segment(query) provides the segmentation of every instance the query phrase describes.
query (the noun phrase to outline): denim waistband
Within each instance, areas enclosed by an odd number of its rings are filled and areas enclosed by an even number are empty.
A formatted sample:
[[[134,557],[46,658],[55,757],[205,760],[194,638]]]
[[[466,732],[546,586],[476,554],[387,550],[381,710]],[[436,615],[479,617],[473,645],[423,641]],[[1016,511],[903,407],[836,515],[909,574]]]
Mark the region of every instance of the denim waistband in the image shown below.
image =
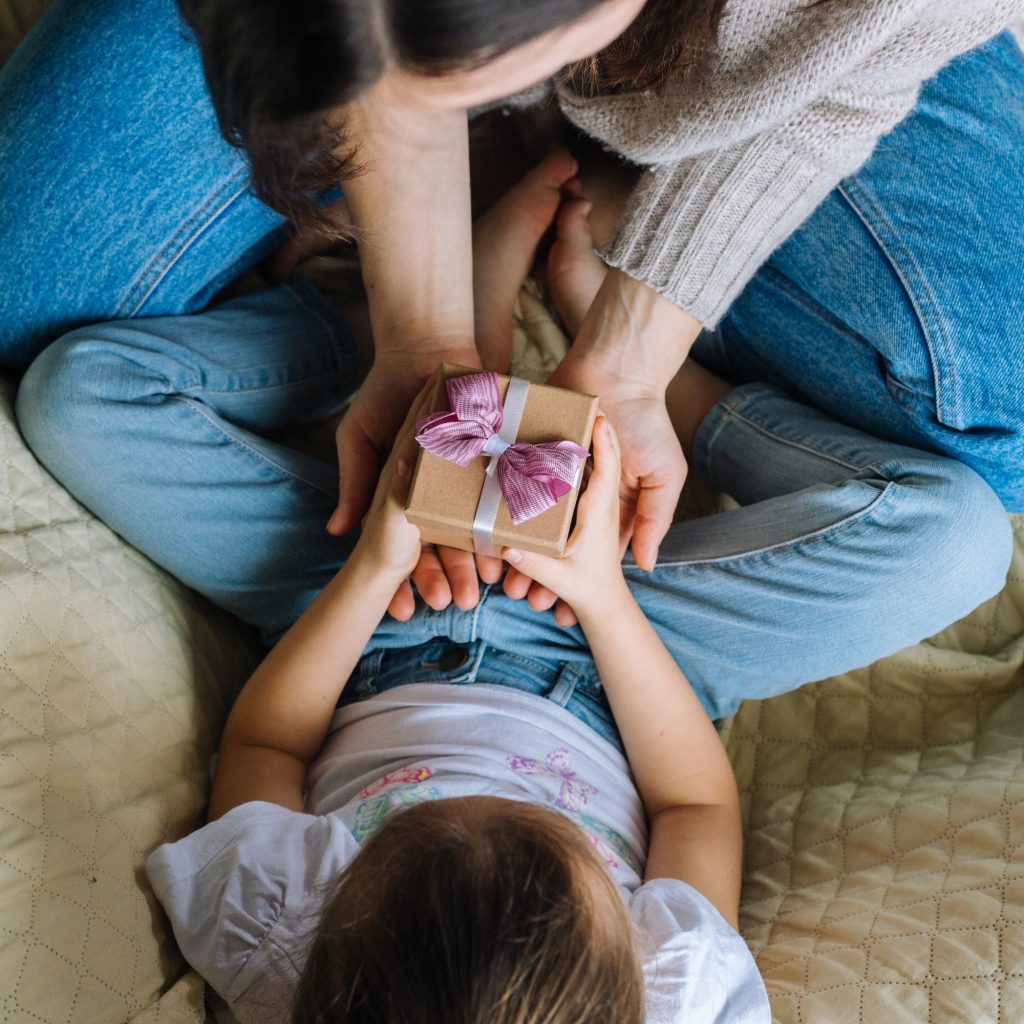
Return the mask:
[[[493,647],[481,640],[458,643],[446,637],[438,637],[412,648],[372,650],[360,659],[339,701],[342,706],[409,683],[448,683],[454,685],[492,684],[508,686],[554,702],[599,734],[624,754],[624,749],[603,689],[598,682],[581,674],[571,663],[543,661]]]

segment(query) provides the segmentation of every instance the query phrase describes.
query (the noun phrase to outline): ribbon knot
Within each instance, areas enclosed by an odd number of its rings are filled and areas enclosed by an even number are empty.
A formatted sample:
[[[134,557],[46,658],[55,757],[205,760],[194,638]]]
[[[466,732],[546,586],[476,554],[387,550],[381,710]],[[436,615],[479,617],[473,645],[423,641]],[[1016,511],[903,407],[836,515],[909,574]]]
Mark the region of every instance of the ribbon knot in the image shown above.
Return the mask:
[[[479,373],[449,378],[445,383],[451,411],[429,414],[418,421],[416,440],[423,448],[444,459],[465,467],[481,454],[492,456],[487,471],[489,476],[496,477],[501,494],[507,503],[513,525],[518,525],[553,507],[560,498],[571,491],[578,478],[580,459],[588,457],[588,451],[568,440],[534,444],[516,441],[522,409],[529,383],[512,377],[504,406],[501,400],[497,375],[493,373]],[[516,415],[506,415],[514,402],[518,406]]]

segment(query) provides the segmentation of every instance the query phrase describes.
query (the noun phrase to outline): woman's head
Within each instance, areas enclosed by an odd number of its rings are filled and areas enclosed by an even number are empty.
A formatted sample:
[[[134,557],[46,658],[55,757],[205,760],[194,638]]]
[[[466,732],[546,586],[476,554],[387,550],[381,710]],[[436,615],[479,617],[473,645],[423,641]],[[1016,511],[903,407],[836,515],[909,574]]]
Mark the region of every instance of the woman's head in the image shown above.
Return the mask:
[[[352,174],[355,164],[329,114],[375,89],[396,102],[432,107],[464,108],[509,96],[569,66],[582,70],[591,86],[650,88],[656,86],[686,55],[713,40],[723,0],[405,0],[177,0],[199,43],[213,101],[225,138],[248,151],[256,190],[264,200],[290,216],[316,220],[316,194]]]
[[[300,985],[292,1024],[429,1024],[442,1020],[454,1024],[582,1024],[639,1024],[643,1019],[643,983],[628,913],[613,880],[581,832],[560,814],[527,804],[494,797],[471,797],[422,803],[395,816],[376,832],[349,866],[329,900]]]

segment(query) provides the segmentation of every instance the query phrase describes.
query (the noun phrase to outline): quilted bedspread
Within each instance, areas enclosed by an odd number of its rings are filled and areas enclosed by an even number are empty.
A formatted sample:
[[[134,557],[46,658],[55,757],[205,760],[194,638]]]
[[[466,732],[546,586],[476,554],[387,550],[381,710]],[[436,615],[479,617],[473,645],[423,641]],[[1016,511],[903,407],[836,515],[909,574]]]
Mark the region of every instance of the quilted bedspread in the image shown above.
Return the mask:
[[[1017,1024],[1024,1016],[1024,522],[1016,518],[1017,550],[1004,592],[942,634],[877,664],[770,701],[747,703],[722,731],[743,792],[747,847],[741,928],[765,976],[776,1020],[782,1024]],[[140,870],[144,857],[157,843],[179,836],[200,822],[208,786],[206,767],[230,700],[258,656],[254,637],[155,567],[74,502],[26,450],[12,421],[13,383],[0,383],[0,1021],[45,1024],[180,1024],[204,1021],[203,984],[184,964]],[[562,340],[533,295],[522,298],[517,364],[524,375],[542,378]],[[0,0],[0,61],[43,6],[42,0]],[[329,290],[334,269],[328,259],[306,269]]]

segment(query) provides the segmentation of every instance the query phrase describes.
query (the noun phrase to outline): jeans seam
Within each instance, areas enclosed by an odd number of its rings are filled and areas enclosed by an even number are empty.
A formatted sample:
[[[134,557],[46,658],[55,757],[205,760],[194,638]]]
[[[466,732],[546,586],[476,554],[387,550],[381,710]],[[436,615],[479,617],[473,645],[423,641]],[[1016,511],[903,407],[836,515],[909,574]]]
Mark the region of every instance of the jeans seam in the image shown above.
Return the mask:
[[[334,491],[322,487],[315,481],[306,478],[289,469],[270,458],[264,453],[250,445],[242,438],[236,434],[227,430],[215,419],[208,412],[203,404],[191,398],[180,398],[179,401],[193,412],[203,418],[209,426],[230,442],[254,457],[266,466],[291,479],[312,487],[322,493],[332,497],[336,496]]]
[[[838,531],[861,525],[880,510],[880,505],[890,503],[892,490],[896,487],[895,482],[890,480],[867,506],[835,523],[778,543],[744,551],[740,553],[707,558],[673,560],[669,557],[660,559],[655,571],[661,568],[681,567],[686,568],[705,565],[715,565],[731,562],[739,563],[746,559],[784,551],[803,545],[809,541],[819,541]]]
[[[318,321],[326,332],[332,343],[339,341],[334,325],[323,312],[307,301],[302,292],[304,290],[291,283],[286,283],[281,286],[294,300],[299,305]],[[358,374],[358,363],[355,346],[345,348],[336,344],[331,344],[331,350],[337,358],[338,372],[345,375]],[[346,330],[350,330],[347,323],[340,313],[334,311],[338,321]],[[323,299],[324,303],[329,307],[327,300]]]
[[[827,460],[846,469],[860,473],[875,468],[871,463],[866,465],[849,462],[831,453],[827,453],[779,433],[768,429],[739,411],[739,406],[762,396],[746,394],[738,396],[734,404],[723,409],[714,433],[707,443],[707,460],[706,464],[709,468],[712,455],[712,446],[731,418],[745,424],[762,435],[787,446]]]
[[[292,388],[299,384],[309,383],[314,384],[321,381],[339,377],[339,372],[333,371],[310,376],[303,377],[301,381],[292,380],[280,383],[261,385],[255,385],[251,387],[214,387],[198,381],[175,389],[182,394],[195,391],[200,391],[216,395],[243,395],[251,393],[264,392],[270,393],[277,390]]]
[[[825,320],[829,327],[863,349],[877,355],[878,350],[847,324],[841,320],[829,309],[820,305],[813,300],[773,263],[767,263],[758,274],[757,283],[775,288],[817,320]]]
[[[129,318],[135,316],[187,250],[247,189],[248,170],[241,166],[236,173],[227,178],[220,190],[210,193],[194,212],[160,248],[140,271],[129,287],[128,293],[116,311],[116,318]],[[216,205],[211,216],[207,212]],[[238,188],[239,179],[243,179],[243,184]]]
[[[949,340],[938,319],[930,311],[939,307],[928,281],[910,252],[902,244],[895,228],[888,220],[870,192],[856,177],[851,176],[839,183],[837,189],[868,232],[885,257],[901,285],[921,329],[933,376],[934,398],[938,420],[956,425],[959,420],[956,382],[950,352]],[[949,397],[942,381],[949,381]]]

